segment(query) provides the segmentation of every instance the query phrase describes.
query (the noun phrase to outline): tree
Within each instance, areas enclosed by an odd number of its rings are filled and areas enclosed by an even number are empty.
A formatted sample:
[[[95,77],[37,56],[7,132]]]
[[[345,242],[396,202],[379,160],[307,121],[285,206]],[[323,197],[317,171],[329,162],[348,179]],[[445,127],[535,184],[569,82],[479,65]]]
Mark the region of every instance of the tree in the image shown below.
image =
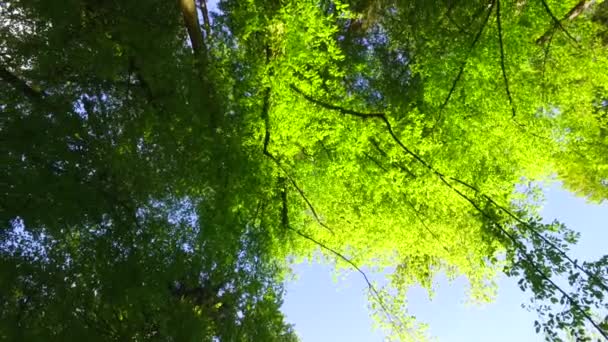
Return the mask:
[[[577,262],[565,254],[578,235],[559,223],[541,224],[532,200],[536,194],[515,191],[521,181],[545,180],[555,173],[571,190],[597,201],[606,199],[604,99],[608,61],[602,37],[601,7],[582,1],[352,1],[220,1],[220,13],[209,15],[205,1],[183,0],[172,2],[145,0],[134,2],[73,0],[67,3],[15,1],[2,5],[0,91],[4,148],[0,206],[1,234],[3,338],[19,339],[63,339],[96,334],[102,339],[295,341],[294,329],[280,315],[281,285],[289,257],[306,258],[318,250],[337,260],[337,267],[359,271],[369,285],[371,311],[396,339],[418,339],[426,336],[405,310],[407,288],[418,283],[429,290],[436,273],[467,276],[475,299],[490,300],[497,272],[520,278],[521,289],[530,291],[541,318],[535,325],[550,339],[558,340],[562,330],[581,340],[594,330],[605,338],[608,333],[590,312],[607,309],[607,257],[595,262]],[[370,282],[361,267],[394,267],[385,288]]]
[[[69,4],[12,2],[2,6],[3,31],[2,108],[3,159],[2,180],[2,338],[10,340],[62,340],[96,336],[101,340],[211,340],[216,337],[225,340],[294,340],[293,329],[284,323],[279,311],[281,288],[276,263],[270,259],[269,235],[253,214],[262,207],[262,199],[247,189],[248,178],[255,183],[246,161],[229,149],[238,143],[238,134],[231,142],[227,135],[209,134],[223,123],[210,123],[218,107],[210,104],[213,98],[210,81],[191,72],[198,59],[183,44],[183,27],[178,6],[164,3],[128,4],[120,2],[97,4],[77,1]],[[229,196],[235,187],[241,189],[239,196]],[[145,35],[154,35],[154,40],[140,40]],[[209,159],[218,164],[210,169]]]

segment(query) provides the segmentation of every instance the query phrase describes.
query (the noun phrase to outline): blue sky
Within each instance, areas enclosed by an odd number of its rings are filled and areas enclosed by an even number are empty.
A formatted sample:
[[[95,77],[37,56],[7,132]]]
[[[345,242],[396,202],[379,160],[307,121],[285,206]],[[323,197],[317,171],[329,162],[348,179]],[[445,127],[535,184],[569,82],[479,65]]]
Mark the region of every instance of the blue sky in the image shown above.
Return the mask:
[[[529,312],[520,306],[528,300],[527,295],[519,290],[515,280],[503,277],[498,280],[499,288],[496,302],[480,307],[466,304],[464,281],[460,280],[450,284],[444,279],[438,279],[436,294],[432,301],[427,300],[425,292],[415,288],[408,296],[410,312],[431,325],[431,334],[441,341],[455,342],[488,341],[498,342],[509,341],[528,342],[543,341],[543,336],[535,334],[532,324],[537,314]],[[373,322],[369,317],[367,308],[366,285],[358,274],[352,274],[336,283],[333,279],[331,267],[318,264],[303,264],[293,267],[298,279],[289,283],[283,309],[289,322],[296,324],[296,330],[304,342],[366,342],[383,341],[383,335],[372,328]],[[557,219],[581,233],[580,243],[571,250],[571,255],[582,260],[593,260],[608,252],[608,202],[601,205],[589,204],[583,199],[574,196],[554,185],[546,191],[546,201],[542,214],[546,221]]]

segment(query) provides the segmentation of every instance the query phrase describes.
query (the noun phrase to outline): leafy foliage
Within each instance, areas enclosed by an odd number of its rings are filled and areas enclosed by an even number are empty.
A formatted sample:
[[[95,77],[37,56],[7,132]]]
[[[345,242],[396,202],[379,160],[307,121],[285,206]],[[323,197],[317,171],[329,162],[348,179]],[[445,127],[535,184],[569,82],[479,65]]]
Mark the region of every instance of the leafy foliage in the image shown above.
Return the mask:
[[[337,260],[336,266],[361,272],[369,287],[371,312],[395,339],[418,340],[428,335],[406,309],[408,288],[418,283],[430,292],[435,274],[467,277],[473,299],[491,301],[497,272],[520,278],[521,289],[530,291],[541,318],[535,325],[551,340],[560,340],[564,332],[582,341],[593,331],[606,338],[605,325],[590,312],[606,310],[607,260],[581,263],[567,256],[568,246],[576,242],[577,234],[558,223],[540,224],[532,196],[515,191],[521,181],[547,180],[555,174],[571,190],[597,202],[607,198],[605,97],[607,90],[604,4],[590,5],[588,1],[312,1],[219,1],[219,13],[209,15],[205,1],[75,1],[14,1],[0,6],[1,115],[0,132],[3,142],[0,191],[1,335],[3,339],[58,340],[95,336],[102,340],[294,341],[298,339],[279,311],[288,258],[311,258],[318,249]],[[361,267],[392,268],[384,287],[371,282]]]

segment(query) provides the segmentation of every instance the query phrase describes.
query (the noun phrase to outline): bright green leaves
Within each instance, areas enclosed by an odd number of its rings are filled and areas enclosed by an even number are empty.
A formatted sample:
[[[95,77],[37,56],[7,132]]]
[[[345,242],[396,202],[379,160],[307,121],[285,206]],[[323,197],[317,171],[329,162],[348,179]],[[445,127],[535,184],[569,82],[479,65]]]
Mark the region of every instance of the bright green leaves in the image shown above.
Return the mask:
[[[474,296],[485,301],[493,291],[487,285],[500,266],[496,256],[506,249],[519,248],[488,227],[488,209],[480,205],[490,198],[506,205],[519,198],[514,187],[523,176],[530,180],[544,178],[551,173],[557,155],[566,149],[570,140],[564,133],[580,132],[592,122],[585,108],[590,108],[597,87],[606,82],[599,73],[604,57],[591,58],[597,48],[593,25],[570,23],[566,26],[582,38],[577,49],[564,33],[557,29],[550,48],[535,42],[553,24],[541,1],[520,5],[503,0],[499,14],[498,3],[468,3],[448,8],[428,3],[388,4],[373,9],[384,15],[368,20],[366,29],[354,32],[355,17],[333,23],[317,16],[314,7],[298,7],[306,26],[296,19],[278,16],[270,31],[278,47],[268,61],[271,96],[269,115],[270,149],[286,166],[286,171],[301,187],[323,222],[334,229],[333,234],[323,229],[300,198],[304,214],[300,219],[292,209],[290,222],[332,246],[340,246],[357,265],[400,265],[391,284],[396,307],[403,308],[404,289],[415,282],[430,287],[433,273],[443,271],[466,275],[471,282]],[[400,146],[379,117],[364,117],[379,111],[388,119],[401,142],[426,162],[417,160]],[[336,58],[320,32],[333,32],[344,53]],[[574,2],[557,6],[549,5],[559,15]],[[290,15],[294,5],[288,3],[278,13]],[[581,84],[581,94],[566,86],[572,83]],[[447,186],[437,172],[455,179]],[[501,225],[514,224],[509,217],[499,220]],[[385,309],[378,303],[378,316],[386,315]],[[462,185],[460,180],[472,185],[476,190]],[[581,68],[597,71],[591,73],[581,72]],[[420,258],[434,262],[417,263]]]

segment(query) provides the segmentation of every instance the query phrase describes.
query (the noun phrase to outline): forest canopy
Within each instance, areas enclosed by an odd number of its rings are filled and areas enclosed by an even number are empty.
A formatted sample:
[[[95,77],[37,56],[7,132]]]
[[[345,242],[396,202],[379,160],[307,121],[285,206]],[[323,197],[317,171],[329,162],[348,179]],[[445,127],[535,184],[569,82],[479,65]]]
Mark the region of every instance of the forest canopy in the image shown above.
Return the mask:
[[[608,256],[585,262],[573,259],[567,251],[579,238],[576,228],[540,219],[541,182],[560,181],[566,189],[595,203],[608,198],[608,3],[588,0],[297,0],[222,0],[214,4],[201,0],[11,0],[0,3],[0,339],[10,341],[122,340],[145,341],[299,341],[295,329],[279,311],[291,261],[316,258],[320,253],[339,270],[359,273],[368,286],[370,313],[392,340],[425,340],[433,334],[407,310],[407,290],[416,284],[431,292],[436,274],[467,278],[473,300],[492,301],[498,274],[514,277],[539,315],[533,326],[550,341],[608,339]],[[373,272],[387,279],[381,285],[371,281]]]

